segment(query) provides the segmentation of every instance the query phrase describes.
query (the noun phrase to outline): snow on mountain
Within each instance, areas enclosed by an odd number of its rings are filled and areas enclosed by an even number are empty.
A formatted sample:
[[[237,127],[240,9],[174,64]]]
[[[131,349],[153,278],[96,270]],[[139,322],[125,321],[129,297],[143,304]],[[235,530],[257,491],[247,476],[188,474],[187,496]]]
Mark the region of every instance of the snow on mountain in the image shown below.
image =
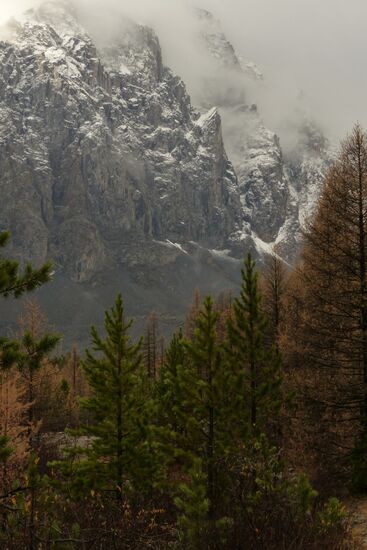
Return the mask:
[[[313,209],[328,158],[327,143],[310,122],[299,128],[299,142],[290,156],[284,156],[277,134],[265,128],[255,105],[247,104],[246,87],[249,78],[261,82],[262,76],[255,65],[241,60],[211,14],[199,10],[200,38],[218,71],[204,71],[201,91],[191,101],[183,81],[164,65],[158,36],[150,28],[125,19],[116,20],[116,32],[97,45],[68,2],[47,2],[15,19],[0,31],[0,182],[1,187],[0,228],[9,228],[13,236],[11,254],[22,261],[42,262],[52,257],[57,273],[52,288],[71,298],[64,308],[62,331],[73,331],[91,321],[122,287],[132,314],[145,313],[154,307],[172,316],[183,310],[194,287],[215,293],[237,284],[240,260],[248,249],[263,256],[278,242],[286,260],[293,261],[299,246],[300,228]],[[43,299],[50,314],[55,298],[50,289]],[[53,314],[59,326],[61,312]]]
[[[315,123],[302,113],[293,131],[297,138],[290,151],[284,154],[280,140],[274,132],[266,128],[256,105],[248,102],[246,90],[250,79],[261,82],[264,77],[255,64],[245,61],[238,55],[223,33],[220,23],[207,10],[195,10],[200,23],[200,39],[216,64],[215,70],[211,69],[212,79],[203,78],[202,88],[203,92],[193,99],[205,109],[217,104],[222,118],[224,140],[227,153],[234,166],[239,182],[243,222],[242,229],[235,234],[235,239],[248,241],[251,236],[259,253],[270,250],[275,244],[286,260],[292,263],[297,256],[302,242],[301,234],[307,220],[313,213],[320,191],[323,178],[331,160],[332,155],[327,141]]]
[[[215,109],[201,117],[192,107],[183,82],[163,65],[159,41],[151,29],[132,23],[122,23],[119,39],[97,50],[88,34],[81,28],[71,12],[58,4],[50,2],[12,24],[13,37],[1,43],[0,108],[9,124],[2,132],[3,139],[0,146],[1,186],[10,199],[3,202],[1,209],[2,224],[10,227],[17,239],[16,251],[22,257],[31,251],[31,256],[39,262],[51,254],[60,269],[78,281],[88,280],[111,263],[137,262],[136,242],[147,243],[168,239],[174,242],[195,241],[212,246],[225,246],[240,217],[237,180],[223,147],[220,117]],[[17,212],[27,212],[32,225],[22,223]]]

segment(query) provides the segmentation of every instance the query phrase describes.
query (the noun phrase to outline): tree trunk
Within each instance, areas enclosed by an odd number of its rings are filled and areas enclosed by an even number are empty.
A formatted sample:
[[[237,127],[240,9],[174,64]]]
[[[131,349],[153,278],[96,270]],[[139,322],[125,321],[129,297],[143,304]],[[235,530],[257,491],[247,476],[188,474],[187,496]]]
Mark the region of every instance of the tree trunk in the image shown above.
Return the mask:
[[[359,200],[359,237],[360,259],[360,281],[361,303],[361,319],[362,353],[364,388],[363,416],[362,420],[365,431],[367,428],[367,310],[366,265],[366,242],[364,212],[364,183],[361,153],[361,144],[358,140],[358,166]]]
[[[209,416],[208,447],[207,445],[208,465],[208,488],[209,510],[208,516],[210,521],[214,519],[214,512],[215,508],[214,503],[215,483],[214,476],[214,409],[212,403],[212,380],[213,376],[212,369],[212,363],[210,362],[208,366],[208,375],[209,397],[210,401],[208,410]]]
[[[117,399],[118,399],[117,422],[117,497],[120,502],[122,502],[123,496],[122,492],[123,486],[123,466],[122,462],[123,456],[123,420],[122,401],[123,397],[122,380],[122,360],[119,351],[118,353],[117,359],[118,375],[118,394]]]

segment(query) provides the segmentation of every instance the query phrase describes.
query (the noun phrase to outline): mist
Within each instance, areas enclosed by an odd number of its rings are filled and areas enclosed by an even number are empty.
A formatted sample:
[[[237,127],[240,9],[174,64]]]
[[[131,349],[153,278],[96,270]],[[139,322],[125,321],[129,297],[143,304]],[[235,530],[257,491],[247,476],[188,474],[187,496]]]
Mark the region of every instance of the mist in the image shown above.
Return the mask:
[[[107,15],[110,11],[121,12],[138,21],[153,26],[160,37],[165,62],[183,77],[191,94],[196,97],[199,78],[203,72],[212,70],[210,59],[200,50],[194,39],[197,23],[190,10],[194,4],[212,11],[221,22],[226,35],[243,59],[256,63],[264,76],[264,83],[258,88],[248,83],[247,90],[248,100],[259,103],[259,108],[265,123],[279,133],[282,140],[286,140],[286,128],[290,126],[300,107],[299,98],[302,94],[302,111],[308,111],[331,138],[341,139],[357,121],[367,128],[367,113],[365,96],[367,91],[367,73],[364,69],[364,59],[367,42],[364,23],[367,19],[367,3],[363,0],[322,0],[273,0],[228,0],[224,3],[218,0],[75,0],[81,13],[91,21],[96,21],[100,39],[111,36],[110,24],[114,18]],[[29,0],[1,0],[0,23],[41,2]]]

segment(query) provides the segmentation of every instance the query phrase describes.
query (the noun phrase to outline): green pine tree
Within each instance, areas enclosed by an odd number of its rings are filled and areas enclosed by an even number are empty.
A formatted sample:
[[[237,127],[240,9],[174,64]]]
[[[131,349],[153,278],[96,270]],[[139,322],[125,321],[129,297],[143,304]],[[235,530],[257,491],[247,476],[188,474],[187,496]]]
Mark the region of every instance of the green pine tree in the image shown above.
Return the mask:
[[[218,458],[224,454],[227,433],[226,419],[222,416],[223,395],[226,385],[222,348],[218,341],[217,334],[217,327],[219,316],[215,309],[211,298],[207,297],[197,318],[195,331],[191,341],[187,341],[185,345],[189,359],[193,367],[196,379],[194,390],[192,394],[191,412],[194,417],[188,418],[189,422],[187,429],[191,431],[193,448],[202,460],[207,476],[207,497],[209,504],[209,514],[210,518],[215,518],[215,501],[217,496],[218,484],[216,467]]]
[[[8,460],[12,453],[12,449],[9,445],[10,439],[6,436],[0,436],[0,463],[2,464],[6,464],[7,460]]]
[[[165,354],[162,368],[160,369],[159,376],[155,392],[158,410],[158,418],[159,424],[165,427],[166,431],[169,430],[171,434],[183,435],[184,431],[184,417],[186,412],[183,408],[183,398],[182,391],[187,385],[183,379],[187,375],[191,376],[191,370],[189,369],[188,358],[185,346],[185,340],[183,336],[182,329],[174,334]]]
[[[50,280],[51,276],[51,264],[47,263],[38,269],[34,269],[30,263],[26,265],[23,273],[19,273],[19,262],[0,257],[0,295],[7,297],[11,295],[17,298],[26,292],[32,291]],[[9,232],[2,232],[0,235],[0,248],[5,247],[10,238]]]
[[[6,370],[10,369],[13,365],[17,363],[21,356],[20,351],[20,346],[19,342],[11,340],[5,337],[0,337],[0,370]]]
[[[174,503],[179,512],[178,522],[179,538],[181,547],[187,550],[196,550],[203,549],[210,525],[208,519],[210,503],[207,496],[207,482],[205,472],[203,472],[202,460],[195,458],[187,473],[188,481],[179,484]]]
[[[217,548],[215,540],[222,520],[226,490],[226,472],[223,466],[234,442],[232,435],[230,414],[236,414],[228,408],[229,387],[231,380],[227,366],[223,358],[223,347],[218,338],[217,332],[219,316],[215,309],[212,299],[207,297],[197,317],[191,340],[183,339],[181,334],[175,336],[167,350],[166,362],[162,371],[161,390],[163,394],[163,403],[172,399],[173,406],[166,409],[164,419],[171,435],[171,458],[181,470],[184,481],[177,486],[175,502],[179,510],[179,518],[178,523],[187,548]]]
[[[51,263],[46,263],[40,269],[35,269],[28,262],[22,274],[20,271],[20,267],[18,262],[0,256],[0,295],[4,297],[12,296],[17,298],[26,293],[34,290],[51,279]],[[0,369],[7,369],[14,365],[19,358],[19,344],[16,342],[5,337],[0,337]],[[10,238],[10,233],[6,231],[0,233],[0,249],[5,247],[8,243]]]
[[[119,501],[123,500],[130,491],[135,489],[142,491],[150,489],[156,477],[157,470],[157,456],[155,444],[152,437],[151,421],[154,414],[152,402],[149,396],[149,385],[145,371],[141,351],[141,340],[136,344],[132,343],[128,333],[133,321],[126,321],[122,299],[119,295],[113,308],[105,314],[106,339],[101,338],[96,328],[91,329],[93,347],[92,351],[87,350],[82,366],[92,393],[91,397],[81,399],[81,407],[90,414],[91,423],[72,433],[77,436],[86,436],[90,438],[87,448],[69,449],[67,454],[73,459],[72,463],[68,462],[61,465],[63,470],[74,476],[74,488],[82,495],[87,490],[114,491]]]
[[[265,343],[265,338],[267,322],[261,307],[261,297],[258,286],[258,274],[256,270],[256,265],[249,254],[246,259],[244,268],[242,272],[242,283],[240,296],[234,301],[232,318],[228,322],[227,358],[233,372],[237,378],[237,392],[238,428],[243,440],[250,436],[255,437],[266,430],[270,419],[279,412],[282,402],[280,365],[281,361],[280,356],[276,349],[267,347]]]

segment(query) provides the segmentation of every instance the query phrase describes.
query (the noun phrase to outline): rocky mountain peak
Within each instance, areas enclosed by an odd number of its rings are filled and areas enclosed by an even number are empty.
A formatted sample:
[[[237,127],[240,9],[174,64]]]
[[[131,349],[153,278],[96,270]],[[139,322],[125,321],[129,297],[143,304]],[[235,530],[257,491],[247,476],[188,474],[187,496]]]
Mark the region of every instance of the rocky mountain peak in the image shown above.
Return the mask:
[[[222,245],[235,227],[239,212],[236,196],[236,179],[223,147],[220,119],[215,110],[202,119],[193,109],[183,82],[163,65],[159,41],[152,30],[137,24],[128,24],[117,43],[97,48],[86,31],[81,28],[73,12],[48,2],[19,22],[16,40],[4,42],[0,50],[2,65],[1,108],[14,123],[3,133],[2,184],[5,190],[15,186],[18,192],[3,210],[2,217],[22,244],[18,254],[24,256],[26,251],[32,250],[32,256],[41,261],[50,255],[56,260],[59,269],[79,281],[90,279],[108,263],[120,263],[123,247],[134,248],[138,238],[141,242],[187,240]],[[40,244],[34,238],[29,242],[29,231],[19,222],[15,211],[24,203]]]
[[[281,141],[274,131],[267,128],[256,105],[248,101],[250,82],[258,82],[262,85],[263,76],[255,64],[244,60],[242,56],[238,55],[222,31],[220,23],[207,11],[199,9],[196,13],[200,23],[201,40],[211,59],[212,66],[210,76],[204,74],[202,85],[197,87],[204,91],[195,100],[206,109],[213,105],[218,105],[222,119],[225,146],[238,177],[242,208],[242,230],[237,233],[237,239],[247,243],[252,241],[260,254],[267,252],[275,245],[282,251],[285,259],[292,263],[297,256],[301,243],[301,232],[306,217],[311,215],[319,194],[324,173],[330,163],[331,153],[327,139],[311,118],[300,112],[292,122],[290,131],[294,137],[291,153],[288,146],[284,153]]]
[[[240,260],[248,249],[261,255],[280,242],[286,259],[292,261],[299,245],[300,229],[307,211],[311,211],[317,196],[325,164],[327,144],[312,126],[304,126],[297,157],[287,160],[276,133],[266,128],[255,105],[247,100],[248,71],[210,12],[198,11],[201,45],[213,61],[202,74],[201,93],[190,98],[184,82],[164,64],[159,38],[152,29],[125,18],[115,18],[113,34],[106,37],[84,23],[69,2],[46,2],[40,7],[9,23],[0,45],[0,182],[3,200],[0,206],[1,227],[12,230],[12,255],[23,261],[30,260],[40,263],[51,257],[55,266],[57,283],[75,299],[69,309],[71,326],[75,326],[76,303],[84,303],[87,311],[99,312],[106,305],[103,298],[123,288],[131,299],[130,306],[135,315],[144,294],[144,310],[155,308],[176,314],[197,285],[208,291],[217,292],[236,284]]]

